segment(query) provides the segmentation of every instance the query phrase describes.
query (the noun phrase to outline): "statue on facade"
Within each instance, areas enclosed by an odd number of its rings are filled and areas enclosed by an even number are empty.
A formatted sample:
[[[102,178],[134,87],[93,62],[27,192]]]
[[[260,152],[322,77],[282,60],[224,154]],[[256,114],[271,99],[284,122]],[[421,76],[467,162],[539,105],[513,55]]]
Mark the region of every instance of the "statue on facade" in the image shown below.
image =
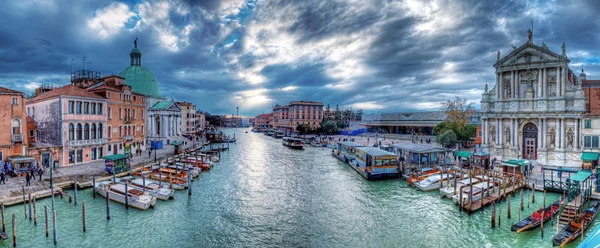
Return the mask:
[[[134,47],[137,47],[137,42],[138,38],[136,37],[134,41]]]
[[[574,137],[572,128],[569,128],[567,132],[567,147],[573,148],[573,139]]]
[[[566,54],[566,46],[564,42],[563,42],[561,47],[562,51],[562,55],[565,56]]]
[[[515,45],[511,44],[511,47],[514,49],[512,50],[516,50],[517,47]]]
[[[511,140],[510,139],[510,130],[507,126],[504,131],[504,137],[505,135],[504,139],[506,144],[510,145]]]
[[[497,56],[497,61],[501,60],[500,59],[500,52],[498,49]]]
[[[527,33],[528,31],[528,42],[531,43],[532,41],[532,33],[531,29],[528,29]]]
[[[488,87],[487,83],[485,84],[484,93],[487,93],[488,91]]]
[[[543,42],[542,43],[542,48],[547,49],[548,49],[547,45]]]
[[[548,136],[547,134],[548,140],[548,147],[554,147],[555,145],[555,132],[553,128],[549,128],[551,129],[548,132]]]
[[[495,130],[495,127],[492,126],[490,129],[491,144],[495,144],[495,132],[496,134]]]

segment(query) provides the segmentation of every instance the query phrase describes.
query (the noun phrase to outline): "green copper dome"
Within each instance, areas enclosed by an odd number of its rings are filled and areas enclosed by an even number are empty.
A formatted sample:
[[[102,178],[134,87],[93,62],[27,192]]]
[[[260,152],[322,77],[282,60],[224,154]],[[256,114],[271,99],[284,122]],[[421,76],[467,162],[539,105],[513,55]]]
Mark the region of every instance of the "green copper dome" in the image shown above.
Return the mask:
[[[134,48],[130,51],[131,66],[125,69],[118,74],[125,79],[125,84],[126,84],[132,87],[132,91],[140,93],[148,96],[159,97],[158,85],[156,80],[152,73],[147,69],[141,66],[141,51],[137,47],[137,37],[134,43]]]
[[[124,83],[132,87],[132,91],[140,93],[149,96],[158,97],[159,95],[158,87],[156,79],[150,71],[142,66],[132,65],[119,73],[119,76],[126,78]]]

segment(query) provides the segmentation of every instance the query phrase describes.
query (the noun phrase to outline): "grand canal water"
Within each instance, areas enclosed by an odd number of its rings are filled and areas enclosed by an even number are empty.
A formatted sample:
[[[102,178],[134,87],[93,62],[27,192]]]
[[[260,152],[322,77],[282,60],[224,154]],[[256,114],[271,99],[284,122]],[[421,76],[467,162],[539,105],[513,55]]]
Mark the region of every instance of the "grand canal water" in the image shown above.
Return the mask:
[[[459,212],[451,201],[441,198],[437,192],[424,193],[417,191],[401,180],[367,182],[350,168],[330,155],[331,149],[307,147],[304,151],[291,150],[281,145],[281,140],[254,133],[245,133],[246,129],[231,129],[226,132],[236,133],[237,143],[230,145],[231,150],[222,154],[222,162],[193,182],[193,196],[189,197],[185,191],[177,192],[175,200],[157,203],[156,209],[145,211],[132,209],[126,210],[123,205],[111,202],[111,219],[106,221],[105,200],[99,196],[93,199],[91,189],[79,191],[77,207],[65,199],[56,198],[58,226],[58,247],[439,247],[551,247],[551,236],[556,232],[556,226],[545,225],[545,237],[541,238],[540,229],[519,234],[510,232],[510,224],[517,221],[517,196],[512,203],[512,219],[506,219],[506,202],[501,203],[501,228],[490,229],[490,208],[469,216]],[[7,217],[17,213],[18,247],[52,247],[52,238],[45,238],[43,204],[50,206],[50,198],[38,201],[38,226],[25,219],[22,205],[7,208]],[[81,200],[85,200],[87,207],[87,233],[81,231]],[[536,193],[536,203],[525,209],[521,216],[526,216],[542,205],[543,194]],[[559,197],[555,194],[547,194],[548,204]],[[12,240],[0,241],[2,247],[11,246]],[[597,220],[585,235],[600,224]],[[10,237],[10,221],[6,222]],[[567,247],[575,247],[578,241]]]

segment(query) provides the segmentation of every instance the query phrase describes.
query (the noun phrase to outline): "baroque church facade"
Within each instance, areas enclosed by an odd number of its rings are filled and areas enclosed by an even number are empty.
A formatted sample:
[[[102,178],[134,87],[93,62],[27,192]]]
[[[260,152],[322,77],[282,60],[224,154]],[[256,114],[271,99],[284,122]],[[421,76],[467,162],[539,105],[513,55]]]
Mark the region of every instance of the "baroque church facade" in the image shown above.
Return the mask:
[[[488,91],[487,83],[481,100],[482,122],[482,147],[498,160],[517,159],[529,159],[544,165],[581,167],[581,154],[583,147],[581,136],[583,124],[583,115],[585,111],[585,98],[581,83],[569,67],[570,61],[566,54],[566,47],[563,42],[560,54],[552,51],[543,43],[539,46],[533,43],[532,32],[528,30],[528,41],[519,47],[513,46],[513,50],[507,55],[502,58],[498,50],[497,60],[494,66],[496,70],[496,82],[494,87]]]

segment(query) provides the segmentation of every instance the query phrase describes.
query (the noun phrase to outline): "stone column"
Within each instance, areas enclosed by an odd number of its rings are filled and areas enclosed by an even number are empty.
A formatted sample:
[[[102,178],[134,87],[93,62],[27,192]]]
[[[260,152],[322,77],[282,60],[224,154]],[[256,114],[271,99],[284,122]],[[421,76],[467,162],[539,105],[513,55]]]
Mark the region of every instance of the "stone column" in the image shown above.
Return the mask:
[[[556,118],[555,121],[556,121],[555,126],[555,148],[558,149],[559,147],[560,130],[560,119]]]
[[[547,148],[547,133],[546,131],[547,119],[543,118],[542,120],[541,118],[542,123],[541,127],[542,137],[542,148]]]
[[[547,68],[544,67],[543,69],[542,80],[542,91],[541,93],[543,97],[547,95],[546,94],[547,88],[546,90],[547,84]]]
[[[561,90],[560,92],[561,87],[560,72],[560,67],[557,66],[556,69],[556,87],[556,96],[560,96],[561,94]],[[558,144],[557,145],[558,147]]]
[[[502,99],[501,92],[500,87],[501,89],[500,82],[500,78],[499,73],[496,73],[496,91],[497,99]]]
[[[541,97],[542,97],[542,68],[541,68],[539,69],[538,70],[538,84],[535,90],[535,94],[536,98]],[[539,130],[539,127],[538,128]]]
[[[518,147],[518,120],[517,118],[513,118],[513,125],[512,130],[513,128],[513,134],[512,138],[513,140],[513,147]]]
[[[574,142],[573,146],[574,150],[579,150],[579,125],[580,121],[579,119],[575,119],[574,128]]]
[[[486,147],[485,146],[487,145],[487,141],[486,136],[487,138],[487,132],[486,128],[487,120],[484,118],[482,118],[482,136],[481,134],[482,142],[482,146]]]
[[[500,144],[499,133],[500,135],[499,126],[499,120],[500,119],[496,118],[496,128],[495,126],[496,131],[495,135],[496,135],[495,139],[496,141],[495,143],[497,144],[495,145]]]
[[[518,98],[519,96],[518,87],[519,89],[518,80],[518,72],[516,71],[512,71],[512,75],[511,76],[513,83],[513,98]]]
[[[560,145],[561,149],[564,149],[565,147],[564,132],[565,134],[565,120],[566,119],[562,118],[560,120]]]
[[[538,140],[536,141],[537,143],[537,148],[538,150],[541,149],[541,145],[542,141],[541,143],[542,136],[541,129],[542,131],[541,127],[542,123],[541,118],[538,122],[537,129],[537,134]]]
[[[504,145],[504,138],[503,131],[504,133],[503,126],[503,120],[504,119],[500,118],[499,123],[499,137],[500,139],[498,140],[499,145],[503,147]]]

